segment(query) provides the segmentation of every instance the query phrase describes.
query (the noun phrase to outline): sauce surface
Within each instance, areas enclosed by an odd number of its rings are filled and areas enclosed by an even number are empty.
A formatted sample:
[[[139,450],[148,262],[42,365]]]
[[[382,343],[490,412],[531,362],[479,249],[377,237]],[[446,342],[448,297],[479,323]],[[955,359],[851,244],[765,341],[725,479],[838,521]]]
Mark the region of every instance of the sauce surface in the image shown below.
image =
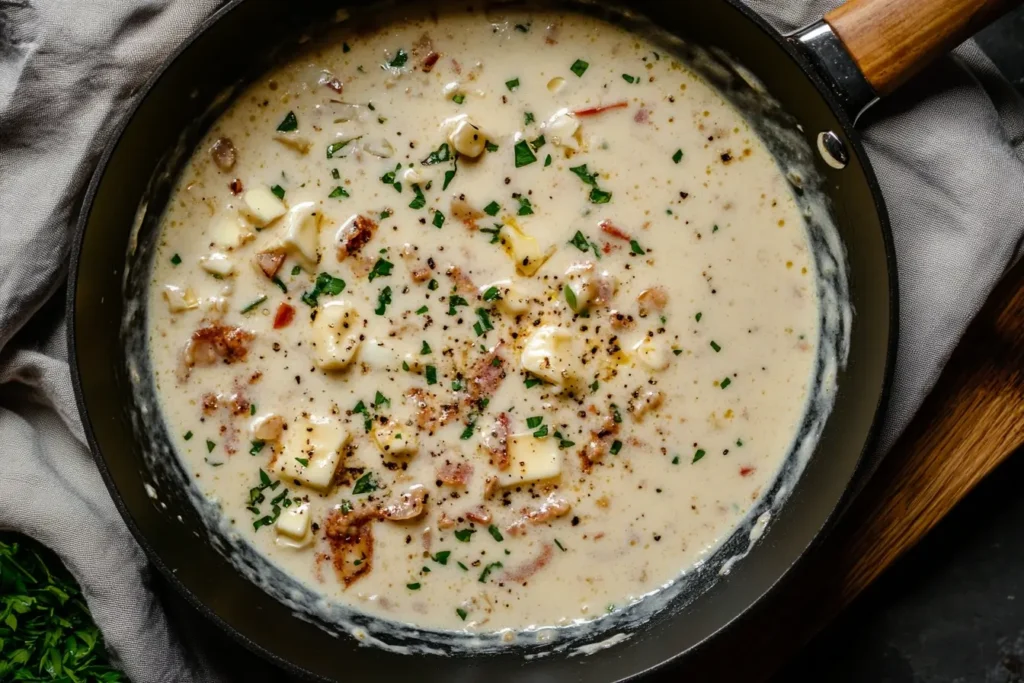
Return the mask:
[[[397,20],[373,31],[340,33],[266,74],[243,92],[198,146],[169,202],[153,271],[148,320],[152,367],[167,424],[196,487],[218,503],[233,528],[272,561],[326,597],[368,613],[429,628],[492,631],[577,623],[615,611],[675,580],[728,536],[772,482],[803,417],[819,338],[814,266],[804,223],[784,176],[740,114],[683,64],[645,40],[599,20],[576,14],[465,12]]]

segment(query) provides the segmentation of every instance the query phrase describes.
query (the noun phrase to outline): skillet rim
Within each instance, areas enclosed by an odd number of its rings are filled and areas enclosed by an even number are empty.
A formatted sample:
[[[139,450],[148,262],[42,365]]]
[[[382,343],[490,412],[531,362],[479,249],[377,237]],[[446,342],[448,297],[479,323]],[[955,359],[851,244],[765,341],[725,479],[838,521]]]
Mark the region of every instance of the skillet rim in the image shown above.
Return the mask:
[[[863,446],[843,491],[810,540],[792,559],[788,566],[754,599],[721,626],[694,644],[657,664],[626,677],[621,681],[636,681],[669,667],[730,629],[753,609],[762,603],[825,536],[872,474],[874,465],[867,456],[877,445],[885,409],[891,394],[899,338],[899,295],[897,262],[889,217],[878,180],[855,127],[830,88],[804,54],[788,38],[740,0],[723,0],[745,19],[775,42],[810,82],[839,124],[861,167],[881,229],[888,282],[889,323],[881,390]],[[123,135],[143,104],[171,66],[212,26],[226,17],[247,0],[231,0],[197,25],[195,30],[171,52],[137,92],[134,101],[120,113],[120,118],[103,148],[84,194],[71,243],[65,310],[67,329],[68,360],[76,403],[93,460],[122,519],[150,562],[186,602],[243,647],[284,670],[307,680],[330,681],[257,644],[218,615],[179,579],[152,547],[122,498],[97,442],[83,392],[77,354],[75,308],[81,252],[96,195],[112,156],[120,145]]]

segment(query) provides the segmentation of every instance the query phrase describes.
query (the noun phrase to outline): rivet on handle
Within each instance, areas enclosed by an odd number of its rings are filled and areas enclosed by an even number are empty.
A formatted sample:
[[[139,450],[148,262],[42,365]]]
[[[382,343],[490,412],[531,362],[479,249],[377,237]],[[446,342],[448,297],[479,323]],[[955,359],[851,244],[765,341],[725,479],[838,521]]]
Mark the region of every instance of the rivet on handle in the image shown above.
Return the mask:
[[[818,133],[817,140],[817,145],[818,151],[824,161],[831,167],[838,170],[844,169],[849,162],[849,155],[845,145],[835,133],[831,131],[826,131]]]

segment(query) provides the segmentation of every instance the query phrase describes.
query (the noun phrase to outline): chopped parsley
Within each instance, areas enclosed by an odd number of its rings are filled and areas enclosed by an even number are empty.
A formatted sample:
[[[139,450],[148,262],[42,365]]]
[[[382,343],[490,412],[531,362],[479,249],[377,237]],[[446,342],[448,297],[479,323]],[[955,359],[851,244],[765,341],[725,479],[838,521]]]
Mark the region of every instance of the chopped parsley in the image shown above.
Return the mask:
[[[393,59],[389,63],[388,61],[388,66],[395,68],[401,68],[407,63],[408,59],[408,55],[403,49],[399,49]]]
[[[378,390],[375,394],[374,407],[378,407],[385,404],[389,407],[391,406],[391,400],[384,395]]]
[[[727,388],[731,383],[731,379],[727,377],[722,380],[720,384],[720,388],[723,389]]]
[[[591,203],[598,204],[604,204],[610,202],[613,193],[602,190],[597,187],[592,188],[589,196]]]
[[[372,492],[378,490],[378,485],[373,476],[373,472],[367,472],[357,479],[354,485],[352,492],[355,495],[359,495]]]
[[[580,178],[580,180],[591,187],[590,195],[589,196],[591,203],[600,204],[608,203],[611,199],[612,193],[600,189],[597,183],[598,173],[589,171],[587,164],[575,167],[571,167],[569,170]]]
[[[564,436],[561,432],[556,430],[553,435],[558,441],[558,448],[562,450],[568,449],[575,445],[575,442],[567,439]]]
[[[251,312],[267,300],[267,296],[263,295],[241,309],[241,314],[247,314]]]
[[[326,149],[326,158],[331,159],[336,154],[353,141],[359,139],[358,137],[347,140],[335,142],[328,145]]]
[[[439,288],[439,284],[436,279],[431,279],[428,283],[427,288],[431,291],[435,291]]]
[[[703,313],[699,312],[695,315],[695,318],[696,322],[700,322]]]
[[[392,303],[392,291],[390,286],[386,286],[380,293],[378,297],[378,305],[374,312],[381,317],[385,314],[386,308],[388,305]]]
[[[382,258],[378,258],[368,276],[368,280],[372,281],[378,277],[390,276],[393,267],[392,263]]]
[[[421,588],[421,584],[417,582],[412,582],[414,583],[409,583],[405,586],[410,590],[418,590]]]
[[[503,537],[500,531],[496,525],[492,524],[488,527],[489,534],[498,542],[503,542]]]
[[[297,457],[294,459],[304,467],[308,467],[309,461],[307,458],[299,458]]]
[[[183,436],[184,440],[189,441],[187,440],[191,440],[192,437],[193,439],[193,433],[191,430],[186,432]]]
[[[476,332],[477,336],[481,336],[486,332],[494,329],[490,319],[489,313],[484,308],[480,308],[475,310],[479,319],[477,323],[474,324],[474,329]]]
[[[270,188],[272,193],[279,199],[283,199],[286,193],[285,189],[279,185],[275,185]]]
[[[500,243],[500,238],[499,236],[502,228],[501,224],[495,224],[494,228],[481,228],[479,232],[491,235],[491,239],[489,241],[490,244]]]
[[[543,416],[533,416],[528,418],[526,424],[529,429],[534,429],[540,426],[543,422]]]
[[[426,380],[428,385],[433,385],[437,383],[437,371],[435,366],[431,365],[427,365],[425,368],[425,374]]]
[[[630,243],[631,253],[639,255],[644,255],[646,252],[644,248],[634,239],[630,239]]]
[[[312,307],[318,306],[318,299],[321,294],[334,295],[340,294],[346,287],[345,281],[326,273],[320,273],[315,281],[313,291],[304,293],[301,298],[303,302]]]
[[[485,566],[480,575],[478,581],[481,583],[485,583],[487,579],[493,570],[503,568],[503,564],[500,562],[492,562]]]
[[[297,276],[302,272],[302,270],[301,266],[297,265],[296,265],[292,268],[291,273],[292,277]]]
[[[628,83],[633,84],[638,82],[639,78],[628,74],[622,74],[622,78]]]
[[[477,531],[474,529],[462,529],[454,532],[456,539],[460,541],[465,543],[470,541],[472,536]]]
[[[547,425],[543,425],[532,434],[536,438],[543,438],[547,436],[549,431]]]
[[[520,85],[520,81],[517,77],[506,82],[505,84],[509,91],[513,91],[517,89]]]
[[[348,192],[341,186],[337,186],[329,193],[328,198],[336,199],[341,198],[346,198],[350,196]]]
[[[460,435],[460,440],[466,440],[471,439],[473,435],[475,430],[475,421],[467,424],[463,431]]]
[[[496,152],[499,150],[499,146],[488,139],[485,143],[485,147],[486,151],[491,152]]]
[[[711,347],[716,353],[721,351],[721,346],[718,344],[713,340],[709,343]]]
[[[527,377],[524,382],[526,388],[531,388],[542,383],[542,380],[532,377]]]
[[[416,314],[421,315],[425,314],[429,312],[429,310],[428,306],[424,305],[418,309],[416,310]]]
[[[426,341],[422,342],[421,352],[420,350],[421,355],[428,355],[432,353],[432,349]]]
[[[331,174],[332,178],[336,180],[340,180],[340,171],[336,168],[331,169]]]
[[[176,253],[171,257],[170,262],[175,266],[179,265],[183,262],[179,254]]]
[[[679,455],[675,455],[672,460],[671,463],[674,465],[678,465],[680,461]]]
[[[534,163],[537,159],[527,140],[522,140],[517,142],[514,148],[515,160],[515,167],[520,168]]]
[[[297,130],[298,126],[297,118],[293,111],[289,111],[279,125],[276,130],[280,132],[289,132]]]
[[[500,212],[501,207],[496,201],[492,201],[483,209],[486,214],[492,217],[496,216]]]
[[[212,452],[216,446],[215,442],[212,441],[208,439],[206,441],[206,445],[208,452]]]
[[[449,298],[449,309],[448,314],[453,316],[458,314],[457,307],[460,306],[469,306],[468,301],[462,297],[456,294],[452,294]]]
[[[566,552],[566,549],[558,539],[554,539],[554,542],[559,549],[563,552]]]
[[[426,204],[426,199],[419,184],[413,184],[412,186],[415,196],[414,200],[409,204],[409,208],[416,209],[422,209]]]
[[[442,228],[445,222],[445,217],[443,213],[439,210],[435,210],[433,218],[432,223],[438,229]]]
[[[265,445],[265,442],[261,440],[255,440],[251,442],[250,455],[255,456],[259,454],[263,449]]]
[[[403,191],[401,183],[397,181],[397,172],[402,168],[400,163],[396,165],[395,169],[384,174],[380,179],[383,183],[394,187],[399,192]]]
[[[524,115],[524,125],[529,125],[535,122],[535,115],[531,112],[526,112]]]
[[[460,105],[464,103],[465,99],[465,94],[461,93],[456,93],[451,98],[453,102]]]
[[[563,292],[567,303],[574,312],[578,312],[577,306],[578,304],[575,292],[573,290],[568,284],[565,284],[563,288]]]
[[[742,440],[741,439],[737,439],[736,443],[737,447],[741,447],[744,445]]]
[[[536,150],[538,150],[546,144],[546,138],[542,135],[534,139],[531,143],[532,147]]]
[[[544,163],[544,167],[547,167],[551,165],[552,161],[552,155],[548,154],[545,159]]]
[[[591,246],[585,235],[580,231],[578,230],[573,237],[568,243],[576,247],[583,252],[587,252]]]
[[[615,440],[612,444],[609,451],[612,455],[616,455],[620,452],[623,445],[620,440]]]
[[[440,551],[436,553],[432,556],[433,561],[434,561],[441,565],[446,566],[450,555],[451,551],[444,550],[446,551]]]
[[[702,459],[706,455],[706,451],[703,449],[697,449],[693,457],[692,463],[695,463]]]
[[[448,143],[442,143],[442,145],[436,150],[430,153],[421,163],[426,166],[433,165],[449,161],[451,157],[451,150]]]
[[[680,163],[684,155],[682,149],[677,149],[677,151],[673,154],[672,159],[676,165]]]
[[[461,608],[456,608],[456,612],[459,617],[464,621],[466,620],[468,614],[467,611]]]
[[[582,77],[589,67],[589,63],[583,60],[578,59],[571,65],[570,70],[578,77]]]
[[[613,417],[613,421],[616,423],[622,423],[623,419],[621,414],[616,404],[611,404],[611,408]]]
[[[500,293],[497,287],[491,286],[484,292],[482,296],[483,300],[488,301],[493,301],[499,298]]]
[[[347,53],[350,52],[351,48],[347,42],[343,42],[342,49],[343,49],[343,53]]]
[[[521,196],[516,199],[519,202],[520,206],[516,214],[520,216],[532,215],[534,212],[532,205],[529,198],[524,196]]]

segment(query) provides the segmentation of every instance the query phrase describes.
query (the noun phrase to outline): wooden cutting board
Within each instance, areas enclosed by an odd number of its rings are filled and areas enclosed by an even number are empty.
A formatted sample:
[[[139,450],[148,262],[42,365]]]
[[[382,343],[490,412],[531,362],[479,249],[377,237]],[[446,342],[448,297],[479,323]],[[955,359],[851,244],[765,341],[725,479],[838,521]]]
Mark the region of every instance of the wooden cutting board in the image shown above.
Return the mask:
[[[679,667],[658,680],[731,681],[764,681],[907,550],[915,545],[978,483],[1024,444],[1024,261],[1006,277],[971,326],[919,414],[832,532],[808,554],[774,593],[732,627],[731,631],[708,645]]]

